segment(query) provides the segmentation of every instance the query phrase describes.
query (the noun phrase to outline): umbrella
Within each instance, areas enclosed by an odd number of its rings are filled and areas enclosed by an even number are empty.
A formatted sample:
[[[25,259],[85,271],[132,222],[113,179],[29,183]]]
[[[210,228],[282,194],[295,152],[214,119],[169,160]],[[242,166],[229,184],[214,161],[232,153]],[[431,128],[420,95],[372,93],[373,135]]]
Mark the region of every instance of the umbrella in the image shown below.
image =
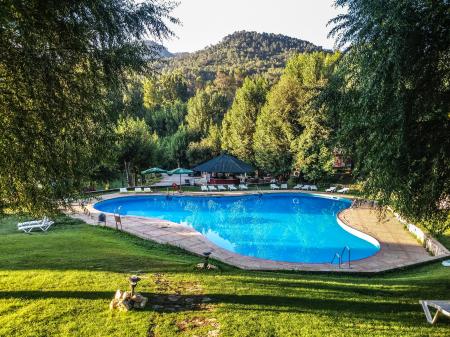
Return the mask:
[[[159,173],[165,173],[168,171],[157,167],[153,167],[141,172],[141,174],[150,174],[154,173],[152,174]]]
[[[192,174],[193,172],[193,171],[188,169],[182,168],[179,168],[166,172],[170,175],[175,174],[179,174],[180,176],[180,187],[181,185],[181,175],[184,174]]]

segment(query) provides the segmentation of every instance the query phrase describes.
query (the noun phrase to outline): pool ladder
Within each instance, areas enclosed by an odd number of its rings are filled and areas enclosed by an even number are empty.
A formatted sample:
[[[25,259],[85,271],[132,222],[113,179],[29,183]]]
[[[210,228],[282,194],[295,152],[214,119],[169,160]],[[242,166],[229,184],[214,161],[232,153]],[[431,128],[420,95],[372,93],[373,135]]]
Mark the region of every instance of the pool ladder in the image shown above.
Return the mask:
[[[333,263],[336,259],[337,258],[339,262],[339,269],[344,263],[343,258],[346,251],[348,252],[348,267],[350,270],[351,266],[351,251],[349,247],[347,246],[345,246],[342,250],[340,254],[337,251],[335,254],[331,262],[332,265]]]

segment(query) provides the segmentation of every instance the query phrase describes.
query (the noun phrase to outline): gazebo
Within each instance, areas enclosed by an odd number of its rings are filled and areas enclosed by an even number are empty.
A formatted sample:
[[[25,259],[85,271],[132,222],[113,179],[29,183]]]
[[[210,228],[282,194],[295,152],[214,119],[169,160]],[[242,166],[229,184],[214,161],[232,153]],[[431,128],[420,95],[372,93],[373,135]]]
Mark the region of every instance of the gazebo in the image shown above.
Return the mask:
[[[226,154],[221,154],[221,155],[199,165],[193,168],[192,170],[198,172],[204,172],[209,173],[213,175],[213,177],[210,177],[208,183],[211,184],[235,184],[239,183],[239,179],[227,176],[217,177],[218,174],[224,174],[222,175],[231,174],[231,175],[248,173],[254,171],[253,167],[246,163],[233,156]]]

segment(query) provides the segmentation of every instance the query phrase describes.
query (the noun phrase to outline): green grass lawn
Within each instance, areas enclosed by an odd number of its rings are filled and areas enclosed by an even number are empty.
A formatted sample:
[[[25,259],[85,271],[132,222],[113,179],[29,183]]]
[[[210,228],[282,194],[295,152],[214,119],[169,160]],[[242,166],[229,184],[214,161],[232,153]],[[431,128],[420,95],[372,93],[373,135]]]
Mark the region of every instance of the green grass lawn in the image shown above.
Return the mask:
[[[201,259],[178,249],[156,244],[108,229],[89,226],[79,221],[63,218],[47,233],[24,234],[16,231],[17,217],[8,216],[0,219],[0,336],[233,336],[239,337],[252,336],[450,336],[450,321],[443,321],[435,326],[428,325],[418,303],[418,299],[450,299],[450,270],[437,263],[409,270],[372,277],[294,273],[248,272],[221,265],[221,271],[198,271],[193,268]],[[143,278],[137,289],[151,299],[144,311],[121,312],[110,311],[108,305],[116,289],[128,287],[127,276],[139,271]],[[157,312],[152,306],[161,299],[161,295],[179,293],[178,301],[208,298],[212,300],[193,309],[181,306],[180,312],[171,312],[170,303],[163,304]]]

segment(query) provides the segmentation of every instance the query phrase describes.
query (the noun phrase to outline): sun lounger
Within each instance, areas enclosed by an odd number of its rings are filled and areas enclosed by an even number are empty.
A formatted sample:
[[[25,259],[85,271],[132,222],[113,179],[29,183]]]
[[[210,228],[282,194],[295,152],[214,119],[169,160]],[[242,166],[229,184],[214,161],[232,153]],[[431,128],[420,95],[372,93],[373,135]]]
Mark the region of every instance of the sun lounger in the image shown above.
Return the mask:
[[[211,185],[209,187],[208,185],[208,190],[211,191],[217,191],[217,188],[215,186]]]
[[[219,191],[226,191],[226,188],[222,185],[218,185],[217,188]]]
[[[248,188],[246,184],[240,184],[239,187],[239,189],[244,190],[248,190]]]
[[[238,189],[233,185],[228,185],[228,189],[231,191],[235,191]]]
[[[138,187],[136,187],[134,191],[134,192],[139,193],[139,192],[143,192],[142,188]]]
[[[281,189],[288,189],[288,185],[286,184],[281,184],[280,188],[281,186]]]
[[[303,190],[309,190],[310,186],[311,185],[304,185],[300,188]]]
[[[149,193],[147,192],[152,192],[151,188],[147,187],[144,187],[143,191]]]
[[[127,191],[128,193],[127,188],[120,188],[119,192],[122,193],[127,193]]]
[[[275,184],[270,184],[270,187],[272,190],[279,189],[281,188],[277,185]]]
[[[297,185],[292,188],[294,189],[302,189],[303,185],[301,184],[297,184]]]
[[[450,301],[434,300],[422,300],[418,302],[421,304],[427,320],[430,324],[433,324],[437,322],[440,316],[446,316],[450,318]],[[433,318],[432,316],[429,307],[436,309],[436,313],[435,314]]]
[[[339,193],[348,193],[350,189],[346,187],[344,188],[343,188],[337,191]]]
[[[337,187],[332,186],[334,187],[330,187],[324,191],[328,192],[335,192],[337,188]]]
[[[201,191],[206,192],[208,192],[208,187],[204,185],[201,185]]]
[[[43,231],[47,231],[54,223],[55,222],[50,220],[46,217],[45,216],[42,220],[38,220],[19,223],[17,224],[18,230],[21,230],[27,233],[31,232],[34,229],[39,229]]]
[[[309,188],[309,190],[314,191],[312,190],[316,191],[318,190],[318,189],[316,185],[310,185]]]

